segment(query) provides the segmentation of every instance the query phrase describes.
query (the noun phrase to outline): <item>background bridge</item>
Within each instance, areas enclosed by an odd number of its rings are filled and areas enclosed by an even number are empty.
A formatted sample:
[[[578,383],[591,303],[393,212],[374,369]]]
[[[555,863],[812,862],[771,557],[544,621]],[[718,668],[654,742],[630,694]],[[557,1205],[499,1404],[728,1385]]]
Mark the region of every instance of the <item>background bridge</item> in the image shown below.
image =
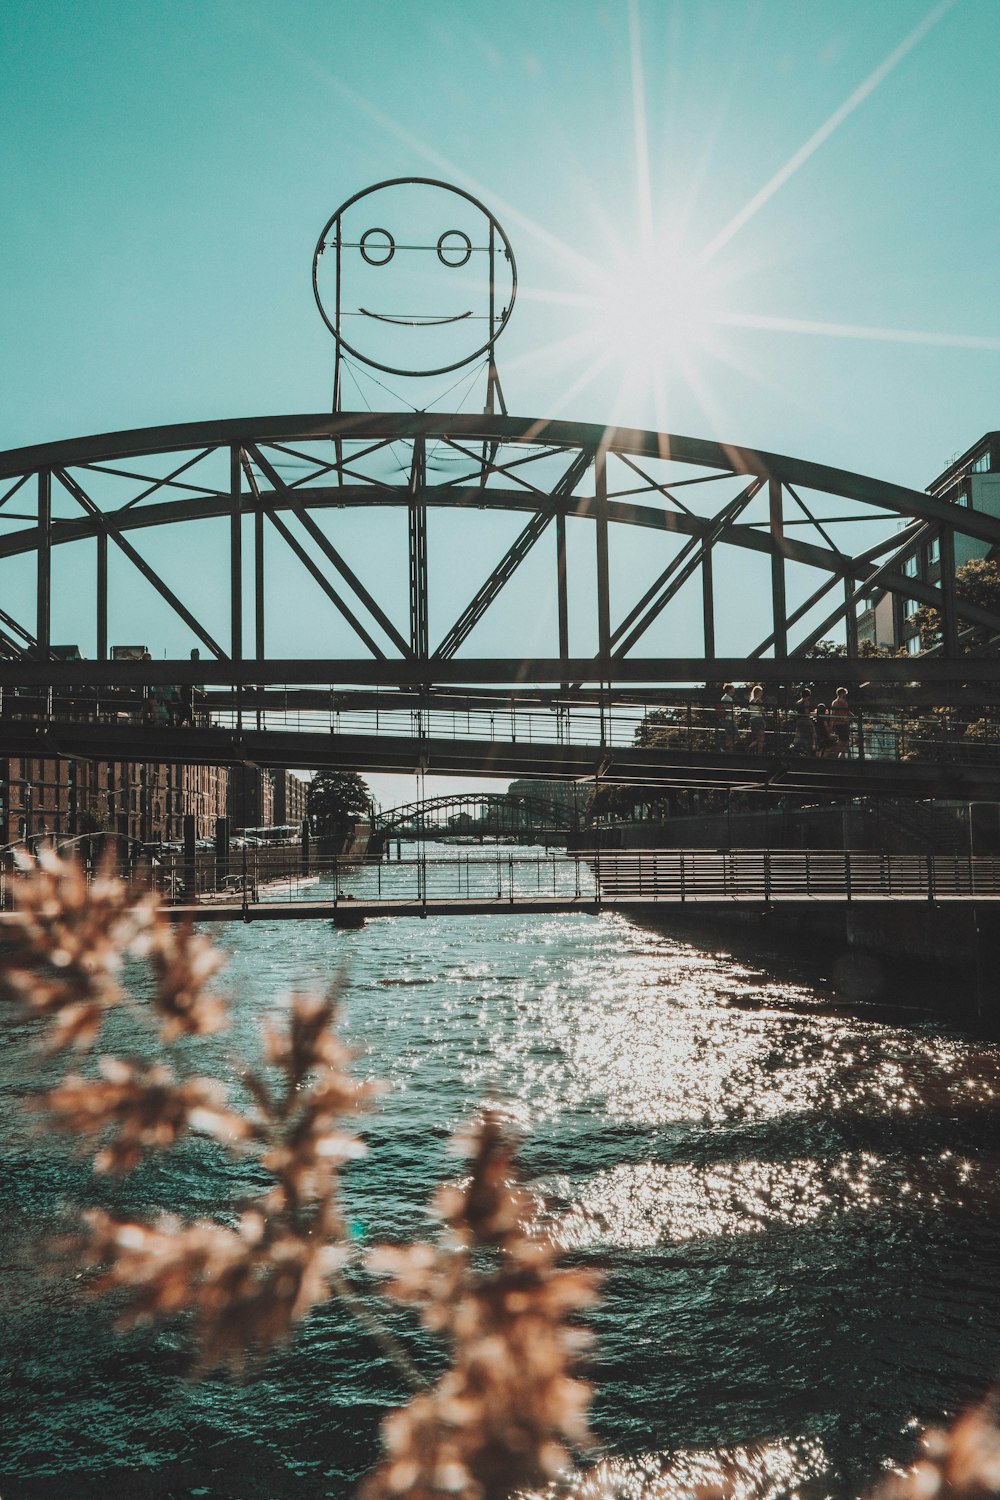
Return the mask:
[[[581,792],[579,798],[559,800],[537,796],[487,792],[430,797],[378,811],[374,819],[375,834],[387,838],[431,837],[435,838],[515,836],[524,837],[565,834],[580,827],[586,796]]]

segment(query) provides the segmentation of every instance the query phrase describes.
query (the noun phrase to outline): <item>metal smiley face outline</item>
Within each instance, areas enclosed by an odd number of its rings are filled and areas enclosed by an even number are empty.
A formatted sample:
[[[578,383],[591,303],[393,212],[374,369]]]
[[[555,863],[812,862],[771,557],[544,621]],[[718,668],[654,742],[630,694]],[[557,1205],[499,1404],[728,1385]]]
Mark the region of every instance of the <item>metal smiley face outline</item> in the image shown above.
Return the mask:
[[[493,214],[480,201],[460,188],[436,179],[402,177],[377,183],[348,198],[331,216],[320,235],[313,258],[313,290],[320,313],[342,352],[388,374],[419,377],[446,374],[489,354],[512,314],[517,284],[516,266],[509,238]],[[415,342],[424,331],[424,358],[408,365],[392,361],[400,341]],[[364,352],[354,328],[369,335],[376,348]],[[476,346],[467,353],[463,333],[475,329]],[[344,321],[351,319],[351,337],[345,336]],[[409,273],[400,265],[405,255],[410,263]],[[477,336],[485,324],[486,338],[480,342]]]

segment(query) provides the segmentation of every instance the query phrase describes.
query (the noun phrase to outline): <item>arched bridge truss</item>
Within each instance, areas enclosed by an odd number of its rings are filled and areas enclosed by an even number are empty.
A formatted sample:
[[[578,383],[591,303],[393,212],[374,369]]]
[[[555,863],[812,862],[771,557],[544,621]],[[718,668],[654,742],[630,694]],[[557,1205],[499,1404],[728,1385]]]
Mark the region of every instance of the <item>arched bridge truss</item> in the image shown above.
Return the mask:
[[[569,831],[578,825],[580,819],[566,803],[540,797],[512,796],[506,793],[481,793],[432,797],[382,810],[374,819],[376,832],[388,837],[404,832],[418,831],[449,835],[466,833],[517,834],[544,831]]]
[[[1000,704],[993,640],[1000,637],[1000,616],[957,593],[955,563],[1000,548],[1000,519],[897,485],[775,454],[666,434],[488,414],[354,413],[185,424],[62,442],[0,454],[0,753],[456,773],[853,793],[893,787],[911,796],[996,795],[1000,772],[992,746],[976,749],[970,770],[932,748],[912,758],[878,746],[879,758],[832,761],[790,759],[786,723],[794,685],[822,670],[807,658],[818,641],[837,637],[843,653],[825,674],[901,705]],[[690,731],[644,747],[637,727],[660,704],[671,721],[707,685],[710,705],[725,680],[769,683],[775,721],[762,755]],[[893,610],[897,625],[925,604],[939,611],[939,640],[926,655],[871,658],[861,648],[872,614]],[[196,684],[198,711],[167,723],[151,700]],[[150,649],[142,661],[114,649],[120,643]]]
[[[787,684],[803,676],[802,658],[817,640],[838,633],[845,647],[844,681],[947,683],[957,679],[990,685],[994,667],[962,653],[963,633],[974,625],[1000,635],[1000,617],[956,595],[955,550],[1000,548],[1000,520],[904,487],[793,458],[667,434],[500,416],[387,413],[276,417],[171,426],[23,448],[0,456],[0,684],[88,686],[142,680],[132,664],[108,660],[115,638],[149,644],[145,614],[119,582],[128,572],[202,659],[195,667],[179,648],[153,679],[258,687],[306,683],[420,690],[501,684],[506,690],[655,687],[747,677]],[[874,594],[896,598],[907,612],[927,603],[941,612],[940,644],[919,662],[858,660],[859,630]],[[378,551],[357,550],[357,520],[392,513],[397,517],[405,563],[390,579]],[[66,580],[72,579],[72,606],[90,621],[83,662],[66,663],[52,650],[66,639]],[[906,559],[927,542],[940,551],[939,582],[907,576]],[[435,527],[464,525],[460,563],[437,564]],[[298,588],[310,591],[317,606],[296,635],[289,627]],[[204,588],[204,526],[213,525],[211,589]]]

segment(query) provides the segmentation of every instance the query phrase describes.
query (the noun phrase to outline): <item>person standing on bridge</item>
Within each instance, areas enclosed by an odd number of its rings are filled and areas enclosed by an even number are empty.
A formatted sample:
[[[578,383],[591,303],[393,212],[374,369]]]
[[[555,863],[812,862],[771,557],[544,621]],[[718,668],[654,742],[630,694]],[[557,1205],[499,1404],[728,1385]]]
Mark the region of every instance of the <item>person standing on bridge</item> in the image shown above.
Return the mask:
[[[807,756],[814,756],[816,752],[816,737],[813,711],[812,692],[808,686],[804,686],[795,705],[791,748],[794,753]]]
[[[718,734],[717,734],[718,748],[728,753],[734,752],[737,741],[734,692],[734,683],[724,683],[722,696],[717,707]]]
[[[830,753],[832,758],[844,758],[849,754],[851,721],[853,717],[848,701],[848,690],[844,687],[839,687],[830,708],[830,724],[835,737],[835,747]]]
[[[752,689],[748,703],[749,719],[749,748],[752,754],[765,754],[765,737],[766,725],[764,695],[763,685],[757,684]]]

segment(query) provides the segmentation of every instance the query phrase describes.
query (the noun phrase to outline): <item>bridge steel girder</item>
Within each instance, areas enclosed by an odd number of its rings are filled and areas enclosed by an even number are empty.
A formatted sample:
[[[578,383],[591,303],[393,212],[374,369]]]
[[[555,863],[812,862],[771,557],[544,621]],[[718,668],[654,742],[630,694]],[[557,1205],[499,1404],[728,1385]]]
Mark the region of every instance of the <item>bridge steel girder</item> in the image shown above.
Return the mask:
[[[197,681],[232,685],[316,683],[396,686],[590,684],[617,687],[745,678],[749,661],[760,681],[786,684],[809,672],[802,655],[826,630],[843,625],[850,653],[836,667],[845,682],[982,683],[991,693],[995,663],[960,653],[962,629],[975,625],[1000,637],[1000,616],[958,596],[950,573],[937,585],[906,576],[901,565],[914,548],[939,537],[943,560],[953,557],[956,534],[1000,551],[1000,519],[897,485],[787,456],[670,434],[495,414],[339,413],[182,424],[39,445],[0,453],[0,518],[13,496],[36,496],[34,524],[12,525],[0,535],[0,562],[35,556],[35,619],[28,625],[0,607],[0,685],[54,686]],[[264,522],[268,521],[346,621],[370,658],[327,657],[293,662],[266,656]],[[427,513],[432,507],[528,513],[520,533],[431,651]],[[144,664],[142,677],[130,678],[108,662],[108,542],[112,541],[213,655],[208,661]],[[557,656],[462,659],[459,650],[554,520],[556,528]],[[144,529],[222,517],[228,521],[229,654],[128,537]],[[409,639],[395,626],[390,610],[364,585],[315,518],[321,511],[394,506],[409,516]],[[717,657],[713,569],[723,546],[769,558],[772,629],[742,657]],[[51,659],[52,551],[86,538],[96,539],[97,662],[59,663]],[[857,657],[857,607],[873,589],[941,611],[942,643],[933,655],[896,662]],[[675,537],[680,547],[650,587],[627,603],[613,629],[610,538],[619,526],[643,528]],[[597,653],[570,655],[567,522],[593,522],[596,563]],[[700,568],[703,656],[632,655],[640,639]],[[839,522],[856,522],[867,507],[867,519],[908,523],[860,553],[837,546],[831,534]],[[253,525],[254,655],[246,655],[243,637],[244,520]],[[689,502],[693,487],[728,480],[740,485],[739,494],[702,515]],[[399,483],[365,472],[365,464],[401,443],[412,446]],[[820,515],[801,497],[804,490],[862,508],[849,516]],[[793,565],[816,571],[822,583],[792,602],[787,575]],[[429,471],[431,444],[465,466],[457,476],[436,480]],[[104,504],[95,498],[107,476],[138,487],[125,503]],[[766,485],[767,515],[756,523],[744,511]],[[226,481],[207,480],[197,466],[219,455]],[[806,618],[831,590],[837,599],[819,623]],[[57,514],[57,488],[79,506],[82,515]],[[304,477],[287,482],[277,470],[284,458],[292,458]],[[150,472],[166,453],[179,456],[166,473]],[[792,646],[789,632],[798,624],[805,632]],[[625,485],[614,487],[612,460]]]
[[[14,720],[3,725],[4,753],[16,756],[81,758],[134,762],[257,766],[282,768],[291,765],[354,770],[360,765],[370,772],[411,772],[420,767],[445,775],[553,779],[647,787],[651,791],[673,786],[812,796],[884,795],[899,798],[949,797],[964,800],[1000,799],[1000,763],[979,765],[940,761],[820,760],[790,756],[726,756],[665,746],[628,748],[506,741],[239,729],[156,729],[145,726],[68,721],[43,724]]]

